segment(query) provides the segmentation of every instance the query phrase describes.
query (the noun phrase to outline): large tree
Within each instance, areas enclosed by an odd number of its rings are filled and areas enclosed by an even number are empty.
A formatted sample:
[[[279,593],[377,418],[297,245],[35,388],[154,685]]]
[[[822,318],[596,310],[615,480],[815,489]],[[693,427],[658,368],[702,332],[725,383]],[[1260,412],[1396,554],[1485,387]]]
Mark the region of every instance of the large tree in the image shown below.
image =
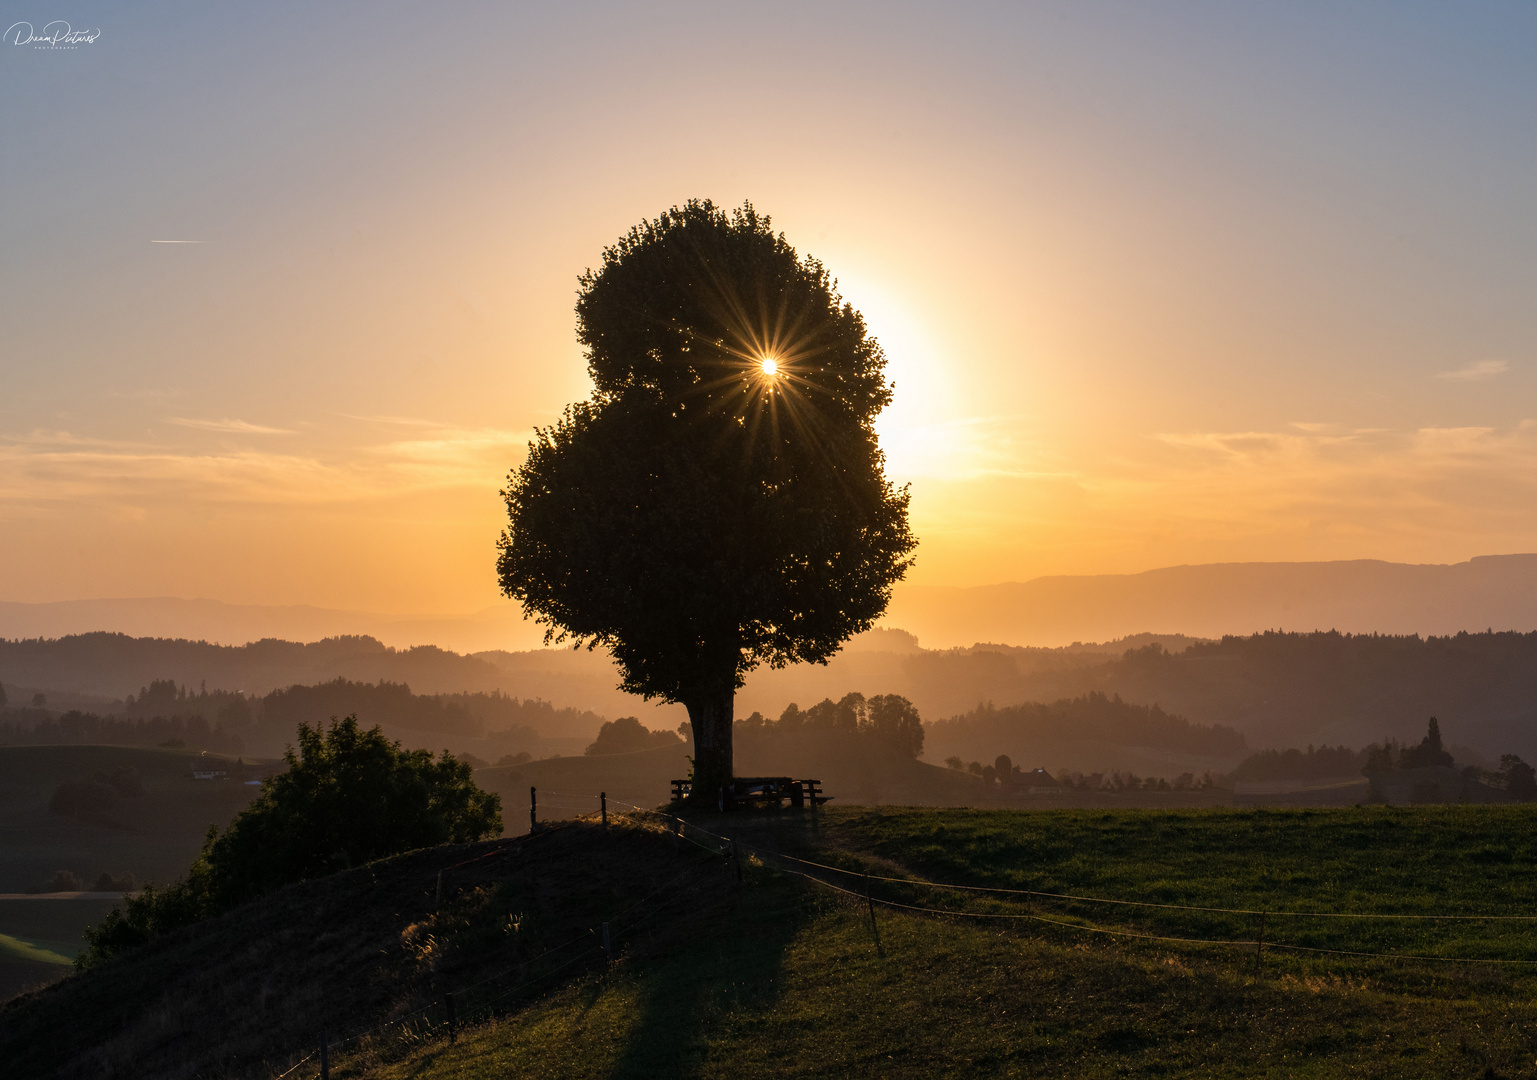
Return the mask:
[[[733,697],[748,672],[761,663],[826,662],[849,636],[872,627],[909,564],[915,542],[907,522],[908,493],[888,483],[872,422],[891,397],[881,350],[819,261],[802,257],[749,204],[728,214],[706,201],[692,201],[635,227],[603,253],[602,265],[581,277],[576,319],[595,391],[537,436],[504,493],[510,521],[498,544],[501,589],[547,627],[546,639],[608,649],[619,665],[623,690],[686,705],[695,738],[695,792],[708,799],[732,776]]]

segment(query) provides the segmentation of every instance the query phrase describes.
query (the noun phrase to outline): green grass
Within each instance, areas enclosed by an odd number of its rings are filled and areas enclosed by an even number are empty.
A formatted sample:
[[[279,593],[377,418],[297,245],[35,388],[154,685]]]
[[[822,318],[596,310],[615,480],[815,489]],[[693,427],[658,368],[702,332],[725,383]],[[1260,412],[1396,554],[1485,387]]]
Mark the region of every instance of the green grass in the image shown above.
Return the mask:
[[[770,848],[941,882],[1000,887],[1159,904],[1304,913],[1537,916],[1537,806],[1427,806],[1286,810],[1053,811],[847,810],[830,814],[818,831],[775,825],[768,815],[745,829]],[[1360,952],[1424,953],[1482,959],[1537,960],[1537,922],[1449,922],[1433,920],[1361,920],[1270,914],[1264,918],[1267,942]],[[1172,937],[1253,939],[1260,930],[1257,916],[1117,906],[1036,898],[1000,906],[1005,910]],[[884,886],[890,898],[926,906],[998,909],[962,893]]]
[[[18,893],[43,883],[54,870],[69,869],[91,883],[101,872],[132,872],[138,880],[170,881],[184,872],[199,849],[210,823],[222,827],[250,801],[257,789],[233,782],[195,781],[189,777],[192,752],[111,746],[0,746],[0,893]],[[58,784],[127,766],[137,769],[146,790],[143,797],[122,799],[111,822],[87,822],[51,813],[47,805]],[[0,931],[15,932],[0,922]]]
[[[1350,973],[1299,975],[1271,971],[1255,979],[1247,964],[1219,955],[1132,944],[1064,943],[1044,937],[879,911],[874,927],[865,912],[806,893],[771,874],[752,874],[736,910],[701,939],[680,948],[633,947],[612,972],[590,975],[525,1009],[472,1027],[452,1046],[440,1040],[396,1062],[343,1059],[337,1074],[407,1080],[478,1080],[496,1077],[970,1077],[974,1076],[1461,1077],[1531,1075],[1537,1009],[1511,983],[1458,975],[1408,993]]]
[[[330,1032],[335,1076],[436,1080],[502,1077],[699,1077],[926,1076],[1537,1077],[1537,964],[1510,966],[1266,951],[1258,967],[1252,945],[1205,945],[1086,933],[1084,926],[1171,937],[1253,936],[1253,917],[1048,900],[999,900],[894,883],[873,885],[878,898],[950,909],[944,917],[878,907],[873,922],[864,904],[749,857],[740,886],[721,857],[616,820],[609,838],[589,824],[543,834],[511,853],[449,871],[446,899],[435,911],[436,869],[459,865],[485,847],[417,853],[290,889],[0,1009],[0,1057],[43,1075],[78,1067],[138,1069],[168,1076],[275,1077]],[[1386,809],[1036,812],[857,808],[700,818],[698,823],[754,846],[874,874],[1173,904],[1312,912],[1537,914],[1533,809],[1496,806]],[[1267,941],[1354,951],[1537,960],[1531,925],[1312,920],[1276,914],[1267,918]],[[454,990],[463,1027],[455,1044],[444,1038],[443,990]],[[610,921],[618,957],[606,965],[595,930]],[[1042,915],[1055,923],[969,918],[984,914]],[[401,1018],[365,1038],[345,1036]]]
[[[72,957],[60,954],[44,947],[4,934],[0,934],[0,959],[11,960],[19,960],[60,965],[69,965],[73,963]]]
[[[0,900],[0,931],[71,958],[83,947],[85,928],[101,921],[118,902],[114,899],[97,898],[88,895],[71,899],[48,899],[32,897]]]

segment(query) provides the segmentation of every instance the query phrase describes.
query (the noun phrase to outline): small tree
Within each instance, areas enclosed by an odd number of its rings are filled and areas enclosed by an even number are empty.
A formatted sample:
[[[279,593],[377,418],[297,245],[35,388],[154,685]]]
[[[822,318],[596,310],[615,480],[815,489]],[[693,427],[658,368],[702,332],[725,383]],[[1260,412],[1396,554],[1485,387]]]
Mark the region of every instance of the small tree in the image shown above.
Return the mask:
[[[1429,719],[1427,734],[1418,746],[1404,748],[1400,755],[1400,767],[1406,769],[1442,766],[1451,767],[1453,763],[1453,757],[1443,749],[1442,739],[1437,718],[1433,716]]]
[[[630,753],[667,746],[682,748],[683,741],[678,734],[667,730],[653,731],[643,726],[636,717],[622,717],[602,725],[594,742],[585,749],[584,753],[589,756]]]
[[[594,387],[592,399],[570,406],[555,427],[541,430],[504,492],[509,518],[496,563],[502,590],[547,628],[546,639],[606,648],[618,663],[623,690],[686,705],[695,740],[694,791],[709,800],[732,775],[733,695],[753,667],[827,661],[849,636],[872,627],[911,560],[907,492],[889,484],[872,423],[891,398],[880,349],[819,262],[803,258],[749,206],[727,214],[707,202],[690,202],[636,227],[603,253],[603,266],[582,277],[576,319]]]
[[[1007,784],[1012,782],[1014,773],[1012,761],[1008,755],[1000,753],[995,760],[994,769],[1001,783]]]

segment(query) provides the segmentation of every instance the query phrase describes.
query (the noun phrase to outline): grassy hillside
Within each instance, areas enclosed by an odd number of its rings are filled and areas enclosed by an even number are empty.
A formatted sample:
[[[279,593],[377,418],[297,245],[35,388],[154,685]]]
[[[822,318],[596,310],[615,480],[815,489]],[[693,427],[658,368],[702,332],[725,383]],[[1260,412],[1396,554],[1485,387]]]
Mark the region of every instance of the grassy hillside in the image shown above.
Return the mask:
[[[838,809],[700,819],[700,826],[734,833],[748,850],[741,880],[703,832],[680,849],[666,832],[617,821],[607,838],[592,824],[554,829],[526,839],[417,853],[290,889],[0,1009],[0,1056],[28,1075],[97,1075],[103,1066],[166,1076],[275,1077],[329,1034],[337,1077],[915,1076],[1110,1075],[1473,1077],[1530,1075],[1537,1052],[1537,931],[1533,923],[1321,918],[1301,913],[1523,915],[1537,910],[1531,808],[1494,806],[1312,811],[982,811]],[[913,878],[1157,904],[1267,911],[1264,955],[1256,966],[1257,915],[976,894],[880,880]],[[449,1044],[442,991],[454,991],[461,1031]],[[852,874],[794,864],[753,852],[793,853]],[[851,897],[785,871],[788,866],[851,889]],[[878,906],[873,920],[862,896],[866,869]],[[447,867],[445,898],[435,911],[437,870]],[[602,922],[610,922],[613,963],[601,949]],[[1392,959],[1362,953],[1461,959]]]
[[[197,851],[210,824],[222,826],[252,798],[257,789],[228,781],[193,781],[190,774],[195,755],[185,751],[101,746],[41,746],[33,747],[0,747],[0,893],[23,891],[44,881],[53,870],[68,869],[90,881],[103,872],[131,871],[138,880],[167,880],[182,874]],[[110,815],[93,821],[51,813],[48,802],[59,784],[126,767],[136,769],[144,788],[143,796],[117,800]]]
[[[189,766],[198,756],[185,751],[94,746],[0,747],[0,894],[17,894],[44,884],[54,871],[69,870],[91,885],[101,873],[131,872],[138,881],[168,881],[183,874],[198,850],[210,824],[224,825],[252,798],[257,789],[235,782],[193,781]],[[117,901],[86,896],[69,899],[0,898],[0,1000],[21,989],[60,978],[82,946],[86,927],[100,921]],[[117,799],[107,814],[86,820],[50,812],[49,802],[58,784],[124,768],[136,769],[144,795]]]

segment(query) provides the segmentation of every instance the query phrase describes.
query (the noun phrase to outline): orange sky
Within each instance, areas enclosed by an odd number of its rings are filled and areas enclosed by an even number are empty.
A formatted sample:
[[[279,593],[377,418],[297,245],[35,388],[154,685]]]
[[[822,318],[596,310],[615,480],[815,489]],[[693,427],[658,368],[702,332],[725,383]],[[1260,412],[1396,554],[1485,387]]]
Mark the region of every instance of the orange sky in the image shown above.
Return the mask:
[[[577,277],[629,225],[691,195],[756,205],[835,274],[887,349],[897,392],[880,429],[895,477],[913,484],[919,583],[968,584],[1210,561],[1375,558],[1435,562],[1537,548],[1537,406],[1531,405],[1537,198],[1533,176],[1536,18],[1524,7],[1444,15],[1398,5],[1265,11],[1196,4],[878,6],[455,8],[275,4],[235,13],[150,3],[81,7],[100,39],[67,54],[0,45],[0,99],[6,102],[0,428],[0,600],[168,595],[404,613],[472,611],[497,602],[493,565],[501,480],[535,427],[587,392],[571,316]]]

